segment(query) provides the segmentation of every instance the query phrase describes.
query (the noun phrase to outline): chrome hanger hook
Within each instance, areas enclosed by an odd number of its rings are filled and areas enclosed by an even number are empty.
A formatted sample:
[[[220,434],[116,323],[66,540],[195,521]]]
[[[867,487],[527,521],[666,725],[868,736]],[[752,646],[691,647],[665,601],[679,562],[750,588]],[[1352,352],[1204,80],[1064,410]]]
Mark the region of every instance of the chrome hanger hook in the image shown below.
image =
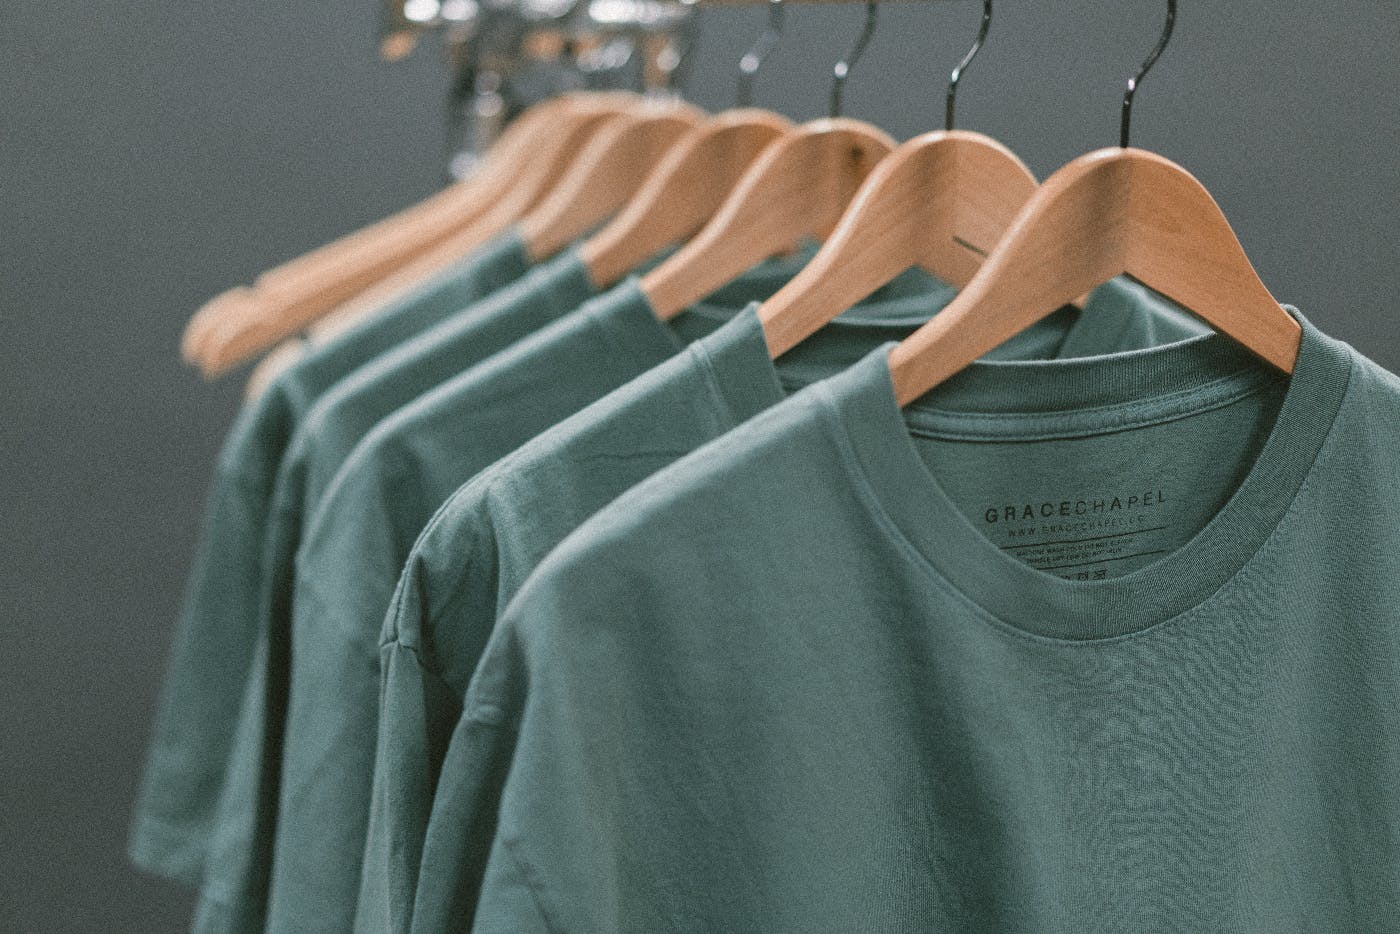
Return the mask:
[[[753,46],[741,59],[739,67],[740,71],[736,96],[736,107],[752,107],[754,79],[757,73],[766,60],[782,39],[784,27],[784,11],[783,0],[768,0],[768,19],[767,24]]]
[[[678,98],[683,98],[687,90],[696,48],[699,43],[698,32],[692,19],[683,24],[675,33],[670,36],[667,49],[662,53],[663,66],[667,70],[669,87]]]
[[[945,118],[945,129],[950,131],[954,128],[957,92],[963,75],[968,67],[980,52],[988,36],[992,18],[992,0],[984,0],[983,12],[978,34],[972,46],[951,73],[946,99]]]
[[[1144,78],[1156,63],[1167,47],[1173,35],[1177,11],[1177,0],[1168,0],[1167,17],[1160,37],[1157,44],[1136,75],[1128,81],[1123,101],[1120,136],[1120,147],[1129,148],[1132,111],[1136,90]]]
[[[830,117],[835,118],[841,116],[844,98],[844,88],[851,69],[855,66],[863,55],[873,36],[877,22],[878,0],[867,0],[865,20],[862,30],[854,46],[847,56],[835,65],[833,71],[833,80],[830,96]]]

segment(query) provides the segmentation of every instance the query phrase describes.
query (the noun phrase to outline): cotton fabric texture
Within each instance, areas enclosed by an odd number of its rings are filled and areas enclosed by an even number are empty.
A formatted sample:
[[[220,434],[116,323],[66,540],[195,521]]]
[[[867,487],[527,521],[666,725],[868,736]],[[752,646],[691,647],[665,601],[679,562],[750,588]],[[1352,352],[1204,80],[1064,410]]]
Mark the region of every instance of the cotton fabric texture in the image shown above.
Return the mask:
[[[372,913],[393,930],[408,930],[410,918],[422,930],[456,929],[469,923],[489,832],[481,833],[476,807],[490,802],[464,792],[477,786],[469,777],[482,768],[499,769],[506,763],[474,745],[473,725],[463,720],[449,747],[446,736],[461,708],[461,697],[498,613],[543,556],[582,521],[628,487],[783,399],[787,393],[846,368],[879,344],[909,331],[871,307],[843,316],[773,363],[755,310],[750,309],[691,347],[552,429],[489,468],[453,495],[419,538],[406,565],[384,633],[379,743],[376,751],[375,806],[367,873],[382,859],[389,905]],[[1128,282],[1114,282],[1095,293],[1083,313],[1064,313],[1003,347],[995,357],[1052,357],[1062,353],[1109,353],[1200,333],[1202,327]]]
[[[270,931],[344,930],[352,921],[359,884],[372,771],[379,631],[403,563],[418,532],[447,497],[474,474],[557,421],[677,352],[696,337],[708,333],[754,298],[768,295],[791,276],[797,264],[787,261],[765,265],[720,294],[714,301],[663,325],[647,303],[633,278],[422,396],[375,427],[355,449],[316,508],[297,559],[295,592],[292,599],[291,684],[267,920]],[[902,294],[947,296],[946,290],[919,273],[901,279]]]
[[[302,419],[281,459],[271,497],[261,558],[261,595],[254,622],[257,641],[203,877],[194,930],[200,934],[261,931],[265,925],[286,710],[289,637],[295,554],[305,521],[355,444],[379,421],[418,396],[574,308],[597,292],[576,249],[571,248],[353,371],[323,393]]]
[[[1305,321],[1301,356],[1289,379],[1219,335],[1101,359],[976,364],[909,408],[897,407],[884,347],[847,372],[805,390],[644,481],[583,524],[541,563],[498,621],[463,712],[482,738],[481,781],[504,781],[474,932],[645,930],[812,932],[870,931],[1388,930],[1400,914],[1396,829],[1400,824],[1400,557],[1399,380]]]
[[[199,546],[178,625],[129,841],[132,862],[147,871],[193,884],[200,880],[256,640],[256,609],[260,595],[260,555],[267,523],[269,499],[279,463],[296,427],[319,395],[347,373],[524,273],[530,262],[520,237],[511,231],[374,316],[311,352],[281,374],[239,417],[220,455]]]

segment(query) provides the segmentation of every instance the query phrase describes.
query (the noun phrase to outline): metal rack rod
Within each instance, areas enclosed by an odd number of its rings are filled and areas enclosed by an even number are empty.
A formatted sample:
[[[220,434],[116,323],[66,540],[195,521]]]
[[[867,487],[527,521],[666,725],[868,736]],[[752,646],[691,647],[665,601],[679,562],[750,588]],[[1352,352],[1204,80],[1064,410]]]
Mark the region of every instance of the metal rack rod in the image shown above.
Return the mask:
[[[680,0],[685,5],[702,7],[749,6],[761,5],[773,2],[773,0]],[[862,3],[866,0],[782,0],[784,6],[818,4],[825,5]],[[882,3],[925,2],[934,2],[934,0],[878,0]],[[937,2],[949,2],[949,0],[937,0]],[[964,3],[972,0],[963,0]]]

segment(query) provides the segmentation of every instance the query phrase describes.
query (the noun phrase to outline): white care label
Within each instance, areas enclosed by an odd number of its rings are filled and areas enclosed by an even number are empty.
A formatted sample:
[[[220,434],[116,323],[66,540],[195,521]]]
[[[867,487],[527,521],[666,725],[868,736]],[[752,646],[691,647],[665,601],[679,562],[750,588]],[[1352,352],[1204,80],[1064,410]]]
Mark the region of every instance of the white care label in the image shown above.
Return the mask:
[[[1138,489],[1052,498],[1043,497],[1017,498],[984,507],[981,529],[1001,547],[1033,567],[1071,580],[1099,580],[1121,573],[1170,550],[1168,542],[1172,534],[1173,499],[1164,487],[1149,483]]]

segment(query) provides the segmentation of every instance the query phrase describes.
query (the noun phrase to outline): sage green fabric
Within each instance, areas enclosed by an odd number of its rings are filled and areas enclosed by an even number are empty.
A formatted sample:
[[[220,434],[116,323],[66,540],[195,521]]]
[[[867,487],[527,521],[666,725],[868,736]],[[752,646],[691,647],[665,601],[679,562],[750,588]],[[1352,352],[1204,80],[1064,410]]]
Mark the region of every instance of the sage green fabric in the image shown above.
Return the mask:
[[[1093,360],[979,363],[904,411],[897,406],[883,348],[849,371],[806,390],[649,478],[587,521],[544,560],[502,615],[469,690],[463,719],[476,729],[480,774],[505,776],[474,932],[694,931],[837,932],[1384,931],[1400,916],[1400,514],[1400,380],[1305,323],[1301,356],[1290,380],[1219,335]]]
[[[461,698],[498,613],[542,557],[590,514],[648,475],[783,399],[785,393],[846,368],[885,340],[903,337],[912,323],[881,305],[868,305],[838,319],[773,364],[755,312],[748,311],[674,357],[538,437],[483,472],[453,495],[418,539],[404,569],[386,625],[381,650],[382,686],[370,860],[389,878],[381,889],[391,904],[375,908],[372,917],[385,917],[388,930],[407,930],[410,905],[416,891],[416,919],[428,931],[469,924],[481,859],[491,834],[469,834],[483,799],[472,795],[471,775],[484,762],[466,739],[448,746],[447,735],[461,711]],[[1124,280],[1098,290],[1082,314],[1063,314],[997,350],[996,357],[1051,357],[1067,351],[1108,353],[1200,333],[1202,327]],[[416,856],[428,836],[421,866]]]
[[[394,304],[324,344],[313,347],[242,411],[219,457],[200,542],[177,627],[129,842],[129,858],[142,869],[193,884],[200,879],[256,639],[256,609],[260,594],[260,561],[271,493],[278,466],[295,429],[318,396],[351,371],[473,301],[522,275],[529,263],[522,240],[511,231]]]
[[[415,538],[439,505],[463,482],[543,429],[677,352],[693,338],[708,333],[754,298],[768,295],[800,268],[795,261],[771,263],[722,292],[715,305],[687,312],[666,326],[659,321],[632,279],[429,392],[376,426],[357,446],[314,511],[297,557],[291,647],[291,687],[267,917],[269,931],[345,930],[354,914],[372,774],[379,632],[400,571]],[[923,275],[902,279],[904,289],[924,297],[947,294]],[[331,649],[347,644],[345,652],[322,650],[322,633],[328,633]]]
[[[286,706],[293,564],[305,514],[316,503],[353,447],[377,422],[416,397],[578,306],[596,292],[576,248],[570,249],[364,365],[325,391],[302,419],[283,456],[272,494],[264,540],[261,577],[262,597],[256,624],[258,641],[206,862],[194,929],[201,934],[260,931],[264,928],[276,816]]]

